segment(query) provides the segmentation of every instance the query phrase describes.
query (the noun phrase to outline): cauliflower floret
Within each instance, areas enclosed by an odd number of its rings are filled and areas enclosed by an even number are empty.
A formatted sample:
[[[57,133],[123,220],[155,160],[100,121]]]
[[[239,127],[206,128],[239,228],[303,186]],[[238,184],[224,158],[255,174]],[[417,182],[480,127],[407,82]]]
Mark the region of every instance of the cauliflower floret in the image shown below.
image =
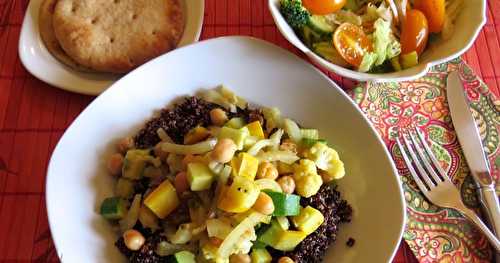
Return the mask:
[[[326,172],[327,173],[323,173],[323,179],[328,182],[334,179],[338,179],[342,178],[345,174],[344,164],[339,158],[338,153],[333,149],[329,147],[325,144],[320,142],[317,142],[308,150],[304,153],[305,157],[311,160],[315,163],[318,168]]]
[[[318,175],[315,163],[313,161],[306,159],[302,159],[298,164],[294,165],[294,173],[293,177],[295,181],[296,186],[296,190],[299,195],[307,198],[312,196],[316,194],[319,190],[323,182],[321,176]]]

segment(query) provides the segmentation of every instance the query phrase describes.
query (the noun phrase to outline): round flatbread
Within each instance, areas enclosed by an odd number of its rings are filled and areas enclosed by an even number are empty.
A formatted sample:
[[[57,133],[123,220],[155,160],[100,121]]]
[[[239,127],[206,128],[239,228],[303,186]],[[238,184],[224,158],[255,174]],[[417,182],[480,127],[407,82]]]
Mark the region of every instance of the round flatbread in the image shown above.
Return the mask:
[[[79,64],[100,71],[119,73],[127,72],[153,58],[175,48],[183,32],[184,26],[184,17],[179,0],[59,0],[56,5],[53,18],[54,31],[59,42],[66,53]]]
[[[44,44],[49,52],[58,60],[64,64],[74,69],[82,71],[93,71],[80,65],[75,61],[67,55],[60,45],[55,35],[52,22],[53,15],[55,6],[58,0],[44,0],[40,7],[39,14],[39,25],[40,35]]]

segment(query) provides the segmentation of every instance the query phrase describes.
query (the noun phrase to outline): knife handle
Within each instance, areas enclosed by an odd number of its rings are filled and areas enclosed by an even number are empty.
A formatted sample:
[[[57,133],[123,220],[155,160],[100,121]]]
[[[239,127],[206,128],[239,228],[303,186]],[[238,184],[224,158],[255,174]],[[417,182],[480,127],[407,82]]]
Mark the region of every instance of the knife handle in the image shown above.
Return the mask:
[[[495,188],[491,185],[489,186],[482,186],[480,190],[481,190],[484,205],[487,211],[489,218],[491,222],[489,223],[491,224],[496,236],[500,238],[500,207],[498,197],[496,193]]]

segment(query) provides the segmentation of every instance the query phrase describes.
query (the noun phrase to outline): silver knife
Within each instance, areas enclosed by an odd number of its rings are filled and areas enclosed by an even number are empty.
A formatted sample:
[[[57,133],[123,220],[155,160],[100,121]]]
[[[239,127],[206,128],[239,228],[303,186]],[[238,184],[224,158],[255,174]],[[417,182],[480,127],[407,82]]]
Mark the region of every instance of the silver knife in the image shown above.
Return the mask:
[[[498,198],[496,194],[494,181],[491,175],[479,132],[470,110],[468,101],[464,91],[463,84],[457,71],[448,74],[447,85],[447,97],[453,124],[458,137],[459,141],[472,175],[479,187],[480,200],[483,205],[496,236],[499,237],[500,233],[500,208]]]

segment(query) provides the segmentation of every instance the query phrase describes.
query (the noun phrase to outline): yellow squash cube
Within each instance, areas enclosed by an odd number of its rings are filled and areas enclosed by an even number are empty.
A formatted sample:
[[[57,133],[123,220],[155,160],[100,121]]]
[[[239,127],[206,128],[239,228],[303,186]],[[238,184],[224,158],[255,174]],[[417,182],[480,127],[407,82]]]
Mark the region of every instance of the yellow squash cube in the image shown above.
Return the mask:
[[[228,188],[227,186],[223,187],[218,203],[218,208],[224,211],[232,213],[241,213],[246,211],[250,209],[256,201],[260,191],[259,187],[255,183],[254,181],[249,179],[245,177],[235,177],[233,182]]]
[[[291,251],[295,249],[295,247],[307,237],[307,235],[305,232],[299,231],[285,230],[287,231],[283,231],[279,232],[278,237],[275,244],[272,245],[272,247],[278,250],[283,251]]]
[[[295,227],[301,231],[305,232],[308,235],[312,233],[317,230],[317,229],[324,221],[324,217],[322,213],[318,210],[310,206],[301,209],[300,214],[296,216],[292,217],[292,221]]]
[[[247,124],[246,127],[247,127],[249,131],[251,136],[254,136],[260,139],[264,139],[265,137],[263,129],[259,121],[254,121],[254,122]]]
[[[179,204],[179,200],[176,191],[174,187],[169,180],[164,180],[156,189],[147,196],[144,202],[145,206],[149,208],[155,215],[162,219],[169,215],[172,211],[176,209]]]

